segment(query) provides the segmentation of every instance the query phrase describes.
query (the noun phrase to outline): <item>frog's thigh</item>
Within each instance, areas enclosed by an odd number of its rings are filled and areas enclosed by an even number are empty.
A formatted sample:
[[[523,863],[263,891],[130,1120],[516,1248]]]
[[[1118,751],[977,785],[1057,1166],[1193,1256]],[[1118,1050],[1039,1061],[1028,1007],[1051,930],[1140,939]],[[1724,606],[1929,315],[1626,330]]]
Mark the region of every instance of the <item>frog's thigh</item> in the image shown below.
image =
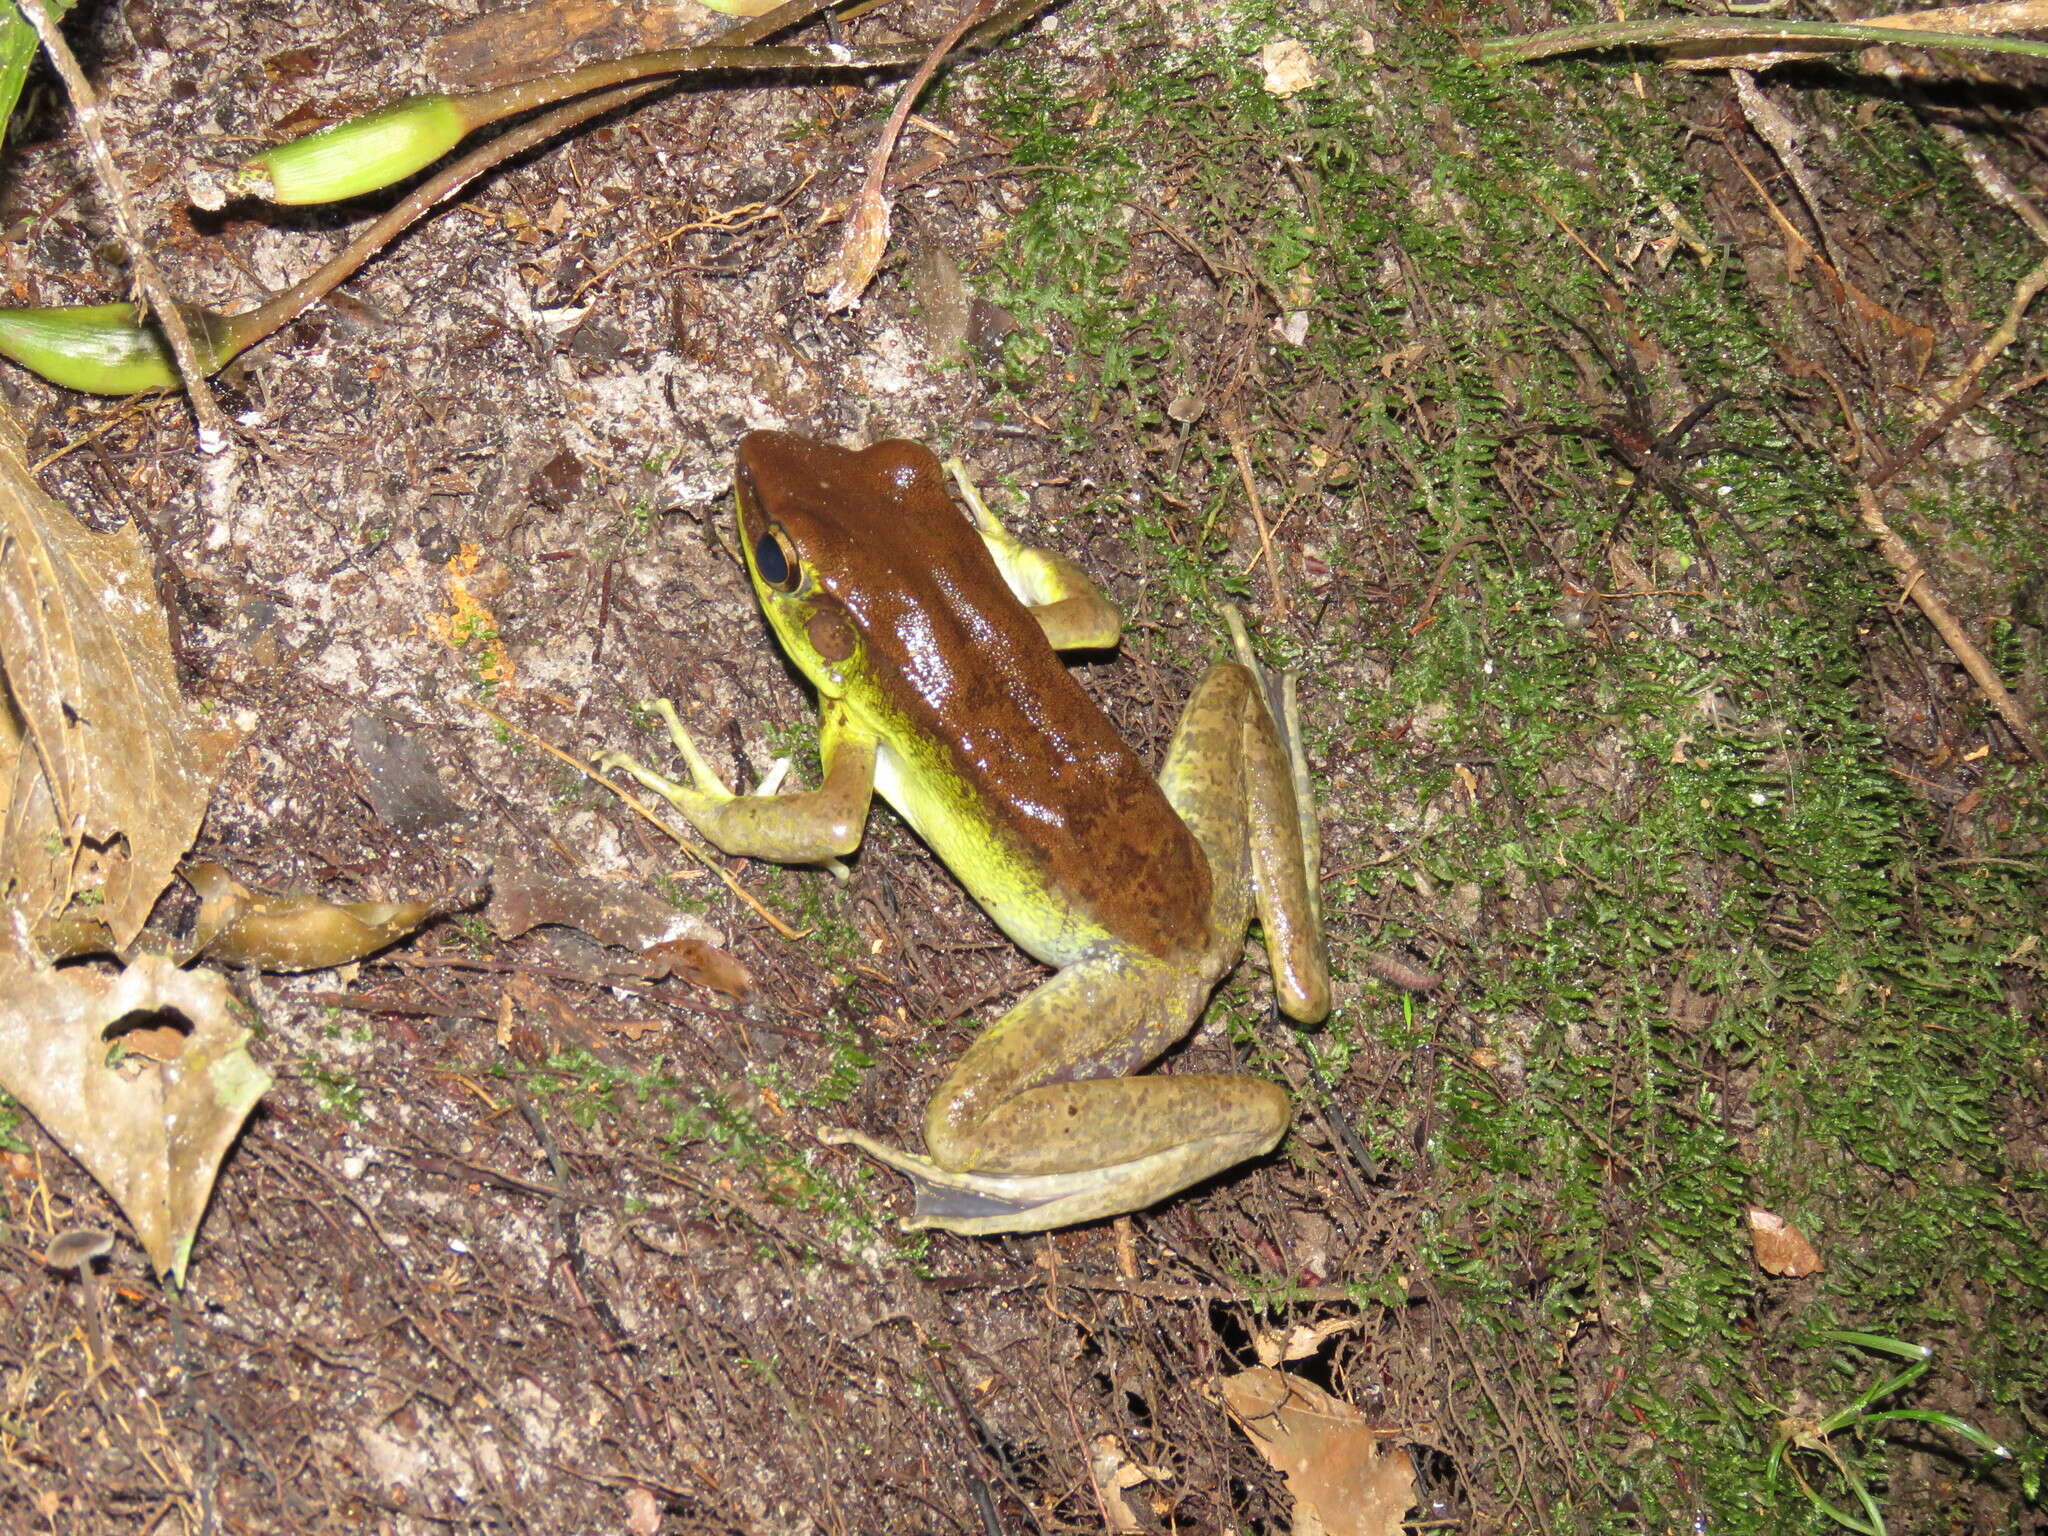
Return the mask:
[[[1096,1214],[1141,1207],[1276,1145],[1289,1121],[1286,1092],[1263,1080],[1219,1075],[1121,1076],[1145,1066],[1189,1029],[1207,1000],[1210,984],[1200,973],[1125,953],[1084,960],[1064,969],[988,1028],[959,1061],[928,1108],[925,1131],[932,1159],[944,1169],[981,1174],[1096,1174],[1106,1202]]]
[[[1250,910],[1251,871],[1243,724],[1248,710],[1262,710],[1253,678],[1243,666],[1219,662],[1202,677],[1184,709],[1158,779],[1163,793],[1202,847],[1212,873],[1211,945],[1221,951],[1218,975],[1238,958]]]

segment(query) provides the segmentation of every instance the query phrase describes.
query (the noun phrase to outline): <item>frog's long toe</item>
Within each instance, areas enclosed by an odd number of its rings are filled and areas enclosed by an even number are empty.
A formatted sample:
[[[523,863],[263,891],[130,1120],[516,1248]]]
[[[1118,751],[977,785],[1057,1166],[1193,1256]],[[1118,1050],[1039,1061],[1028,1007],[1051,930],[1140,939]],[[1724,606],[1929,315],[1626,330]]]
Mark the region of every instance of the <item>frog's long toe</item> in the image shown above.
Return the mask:
[[[1042,1231],[1126,1213],[1155,1203],[1165,1190],[1178,1190],[1214,1172],[1267,1149],[1230,1136],[1201,1138],[1120,1165],[1055,1174],[997,1174],[954,1171],[850,1129],[826,1128],[816,1133],[826,1144],[855,1146],[910,1178],[915,1198],[914,1213],[901,1224],[908,1230],[938,1228],[968,1235]]]

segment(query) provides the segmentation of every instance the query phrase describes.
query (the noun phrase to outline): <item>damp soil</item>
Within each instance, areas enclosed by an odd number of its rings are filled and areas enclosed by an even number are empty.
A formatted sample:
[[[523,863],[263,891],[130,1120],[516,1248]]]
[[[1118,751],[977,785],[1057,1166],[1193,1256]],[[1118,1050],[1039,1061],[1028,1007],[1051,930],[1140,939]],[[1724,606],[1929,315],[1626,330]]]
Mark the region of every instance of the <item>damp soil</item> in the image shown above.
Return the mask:
[[[610,748],[673,764],[641,700],[669,698],[741,785],[793,749],[804,776],[809,695],[776,651],[732,555],[727,505],[734,442],[761,426],[852,444],[905,435],[962,455],[1022,533],[1079,559],[1139,623],[1081,676],[1130,741],[1155,762],[1215,632],[1132,522],[1158,512],[1212,521],[1262,638],[1301,667],[1306,716],[1384,675],[1380,641],[1443,602],[1442,572],[1351,487],[1283,467],[1357,452],[1390,423],[1418,453],[1449,430],[1440,400],[1397,397],[1370,420],[1289,373],[1290,296],[1258,274],[1258,230],[1205,224],[1200,143],[1133,148],[1164,174],[1142,199],[1123,292],[1156,305],[1159,382],[1131,386],[1051,307],[1022,322],[992,274],[1041,179],[1013,105],[1034,90],[1073,128],[1103,95],[1221,19],[1077,3],[948,80],[895,151],[893,256],[858,309],[828,316],[805,280],[835,249],[892,95],[888,87],[800,80],[676,90],[519,159],[433,214],[341,290],[214,381],[237,441],[202,463],[180,400],[95,401],[6,374],[46,486],[100,527],[132,519],[150,533],[187,691],[242,727],[196,851],[260,890],[440,902],[446,914],[389,952],[338,973],[239,976],[276,1083],[224,1166],[182,1296],[158,1286],[103,1195],[30,1124],[7,1166],[0,1318],[0,1527],[27,1532],[1213,1532],[1287,1529],[1289,1495],[1223,1411],[1213,1382],[1300,1323],[1353,1322],[1296,1367],[1399,1433],[1418,1459],[1420,1516],[1446,1530],[1540,1529],[1530,1490],[1580,1477],[1543,1357],[1566,1351],[1587,1413],[1602,1409],[1603,1344],[1474,1333],[1417,1257],[1460,1167],[1433,1143],[1433,1052],[1467,1052],[1457,977],[1478,929],[1534,927],[1568,896],[1534,883],[1463,911],[1459,895],[1394,885],[1332,906],[1343,1006],[1408,994],[1446,1033],[1419,1053],[1359,1034],[1339,1080],[1267,1008],[1256,954],[1226,992],[1306,1103],[1286,1149],[1149,1212],[1044,1237],[902,1237],[900,1185],[814,1133],[841,1122],[914,1144],[924,1097],[986,1018],[1041,977],[886,810],[843,876],[718,859],[720,870],[802,938],[787,939],[707,868],[540,742],[588,763]],[[232,310],[304,274],[377,207],[193,209],[186,178],[296,131],[432,82],[433,42],[477,20],[469,6],[127,0],[72,21],[161,266],[188,297]],[[16,303],[105,300],[125,283],[111,229],[52,87],[39,85],[8,165],[4,269]],[[1971,749],[2013,753],[1929,632],[1893,617],[1871,625],[1862,705],[1968,850],[1992,849]],[[1581,365],[1605,496],[1688,473],[1668,430],[1698,401],[1618,315],[1607,332],[1556,331]],[[660,898],[685,934],[745,970],[657,975],[571,926],[500,932],[493,887],[565,877]],[[1738,253],[1720,272],[1767,302],[1806,302],[1731,163],[1699,149],[1708,239]],[[1327,872],[1353,876],[1401,853],[1340,737],[1321,737]],[[35,1261],[38,1232],[83,1224],[122,1233],[102,1272],[106,1356],[87,1360],[78,1291]],[[1943,261],[1873,223],[1853,259],[1888,303],[1932,313]],[[1742,133],[1720,78],[1651,83],[1705,139]],[[1875,332],[1836,359],[1849,392],[1927,364]],[[1540,499],[1550,427],[1535,421],[1485,471]],[[1243,1035],[1212,1024],[1171,1056],[1166,1071],[1242,1070]],[[854,41],[934,40],[945,18],[884,11],[848,23]],[[1774,406],[1830,442],[1836,394],[1818,380]],[[1325,39],[1401,28],[1399,14],[1303,14]],[[1592,739],[1575,792],[1632,793]],[[1217,464],[1260,497],[1271,550],[1245,500],[1205,501]],[[1982,442],[2025,495],[2039,476],[2007,442]],[[1990,602],[1966,564],[1943,568],[1973,620]],[[1713,1005],[1673,980],[1673,1018],[1704,1029]],[[1425,717],[1400,749],[1440,774]],[[1375,303],[1421,279],[1390,254]],[[1312,323],[1341,325],[1351,294],[1322,294]],[[173,934],[193,904],[177,889],[156,917]],[[1608,623],[1592,596],[1573,631]]]

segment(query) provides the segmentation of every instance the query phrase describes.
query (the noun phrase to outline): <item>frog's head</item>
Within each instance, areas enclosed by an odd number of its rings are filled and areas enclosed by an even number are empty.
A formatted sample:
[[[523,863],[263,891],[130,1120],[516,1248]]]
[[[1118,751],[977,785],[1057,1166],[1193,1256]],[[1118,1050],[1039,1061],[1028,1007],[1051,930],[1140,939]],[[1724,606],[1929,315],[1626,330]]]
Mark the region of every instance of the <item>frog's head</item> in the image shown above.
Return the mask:
[[[999,580],[978,536],[949,498],[942,466],[928,448],[908,441],[885,441],[857,452],[779,432],[752,432],[737,448],[735,482],[739,541],[757,599],[784,649],[822,694],[835,699],[863,689],[893,692],[906,682],[914,691],[933,649],[953,643],[935,630],[933,614],[950,606],[946,590],[964,568]]]

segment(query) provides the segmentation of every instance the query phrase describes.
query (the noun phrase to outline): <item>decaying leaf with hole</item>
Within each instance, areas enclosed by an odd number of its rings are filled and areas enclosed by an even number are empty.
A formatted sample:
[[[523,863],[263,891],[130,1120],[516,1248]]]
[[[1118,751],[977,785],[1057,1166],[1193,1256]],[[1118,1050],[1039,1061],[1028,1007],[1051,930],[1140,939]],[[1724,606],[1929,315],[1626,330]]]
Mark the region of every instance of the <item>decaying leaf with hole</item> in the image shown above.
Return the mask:
[[[1816,1249],[1796,1227],[1777,1214],[1759,1207],[1751,1206],[1745,1211],[1756,1263],[1768,1274],[1790,1278],[1801,1278],[1822,1272],[1824,1264]]]
[[[31,924],[56,916],[79,890],[97,890],[99,911],[120,947],[131,944],[198,830],[218,764],[233,740],[228,733],[206,731],[178,693],[166,617],[155,592],[150,553],[134,525],[110,534],[94,533],[35,485],[24,462],[20,432],[12,417],[0,411],[0,667],[7,683],[0,712],[0,766],[9,799],[0,829],[0,885]]]
[[[202,900],[195,924],[193,958],[206,957],[234,967],[279,972],[298,972],[329,968],[364,958],[406,937],[439,910],[434,903],[420,901],[333,903],[307,892],[268,895],[250,891],[218,864],[197,863],[183,872]]]
[[[272,1081],[245,1049],[251,1033],[237,1020],[225,979],[216,973],[182,970],[166,958],[144,955],[118,974],[82,967],[44,969],[13,942],[0,941],[0,1086],[22,1103],[51,1136],[87,1169],[124,1211],[157,1272],[182,1278],[221,1160],[249,1112]]]
[[[1356,1409],[1304,1380],[1262,1365],[1219,1381],[1226,1407],[1264,1459],[1283,1473],[1295,1500],[1293,1536],[1398,1536],[1404,1513],[1415,1503],[1414,1470],[1407,1450],[1387,1443],[1395,1432],[1372,1425]]]

